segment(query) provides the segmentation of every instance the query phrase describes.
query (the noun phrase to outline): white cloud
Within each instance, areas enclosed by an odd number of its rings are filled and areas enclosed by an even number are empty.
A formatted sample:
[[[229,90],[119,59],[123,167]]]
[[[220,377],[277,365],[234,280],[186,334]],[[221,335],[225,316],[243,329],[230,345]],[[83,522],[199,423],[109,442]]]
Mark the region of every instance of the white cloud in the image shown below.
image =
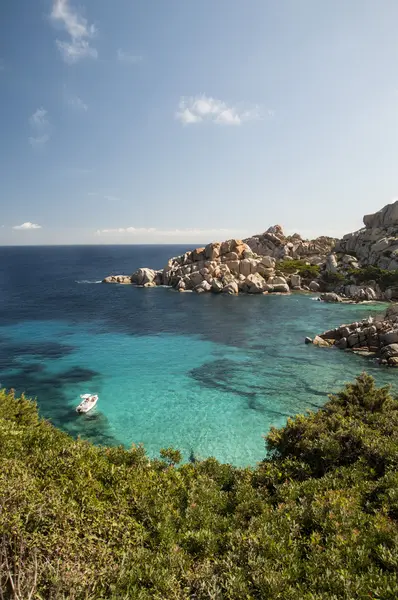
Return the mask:
[[[143,59],[143,57],[139,55],[134,55],[127,53],[121,49],[119,48],[117,52],[117,57],[119,61],[124,63],[131,64],[136,64],[140,63]]]
[[[257,120],[261,118],[260,109],[257,107],[251,109],[229,106],[223,101],[204,95],[193,97],[181,97],[176,117],[180,121],[185,125],[206,121],[210,121],[220,125],[240,125],[245,122],[253,120]]]
[[[88,105],[78,96],[70,96],[67,100],[69,106],[79,111],[83,111],[86,112],[88,109]]]
[[[41,107],[34,112],[29,119],[30,124],[33,128],[40,129],[48,126],[49,125],[48,116],[48,112],[42,107]]]
[[[30,116],[29,121],[30,126],[34,133],[34,135],[30,136],[28,140],[31,146],[37,149],[42,148],[50,139],[50,135],[51,129],[47,111],[42,107],[40,107]]]
[[[125,228],[121,228],[107,229],[98,230],[95,232],[99,235],[104,234],[111,234],[115,233],[124,234],[126,233],[131,234],[153,233],[157,231],[156,228],[142,228],[129,227]]]
[[[122,234],[139,235],[146,234],[169,237],[196,237],[197,241],[199,236],[207,237],[213,235],[217,236],[237,233],[228,229],[181,229],[163,230],[155,228],[144,228],[127,227],[123,228],[117,228],[97,230],[96,235],[109,234]]]
[[[23,224],[14,226],[13,229],[16,230],[30,230],[41,229],[41,225],[36,224],[29,222],[24,222]]]
[[[69,64],[73,64],[84,58],[91,58],[95,59],[99,56],[96,49],[90,45],[90,40],[96,35],[97,31],[94,25],[89,25],[86,19],[69,5],[69,0],[54,0],[51,15],[52,22],[61,24],[69,35],[71,40],[66,41],[56,40],[56,44],[65,62]]]
[[[73,40],[70,42],[68,42],[57,40],[56,41],[57,46],[65,62],[69,64],[73,64],[77,62],[83,58],[97,58],[98,54],[96,49],[92,48],[86,40]]]

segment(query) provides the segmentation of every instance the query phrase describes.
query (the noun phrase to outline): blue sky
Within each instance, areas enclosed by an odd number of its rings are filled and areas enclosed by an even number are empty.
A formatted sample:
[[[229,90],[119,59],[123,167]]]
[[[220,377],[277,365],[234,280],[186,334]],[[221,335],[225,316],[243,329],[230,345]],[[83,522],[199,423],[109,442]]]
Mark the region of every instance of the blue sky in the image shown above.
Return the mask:
[[[276,223],[310,237],[321,234],[340,235],[360,227],[363,214],[376,211],[398,195],[398,43],[397,39],[398,3],[394,0],[200,0],[35,0],[14,0],[0,5],[0,170],[0,244],[87,243],[149,243],[202,242],[259,232]]]

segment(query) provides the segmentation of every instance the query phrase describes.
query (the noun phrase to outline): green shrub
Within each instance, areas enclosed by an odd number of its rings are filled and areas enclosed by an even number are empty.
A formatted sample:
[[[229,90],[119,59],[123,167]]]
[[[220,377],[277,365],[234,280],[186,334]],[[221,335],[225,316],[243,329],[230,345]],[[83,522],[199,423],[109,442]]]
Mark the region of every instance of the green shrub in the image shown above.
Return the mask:
[[[276,268],[280,274],[285,275],[297,273],[304,279],[316,279],[318,276],[320,271],[320,267],[316,265],[309,265],[303,260],[292,260],[286,259],[277,263]]]
[[[382,290],[384,290],[390,287],[394,287],[398,286],[398,270],[389,271],[373,266],[369,266],[359,269],[352,269],[348,271],[348,276],[352,282],[359,284],[365,284],[371,281],[375,281],[378,283]]]
[[[261,600],[340,600],[373,598],[395,600],[398,596],[398,403],[386,388],[377,389],[372,378],[364,374],[330,399],[320,411],[290,418],[282,429],[272,429],[267,438],[268,456],[255,468],[238,469],[211,459],[178,465],[181,454],[172,448],[161,451],[161,459],[149,460],[141,446],[130,449],[97,447],[80,440],[75,440],[38,417],[35,404],[0,390],[0,598],[70,599],[99,600],[133,599],[182,600],[196,599]]]
[[[322,280],[325,284],[334,285],[343,285],[349,282],[349,279],[343,274],[338,272],[334,273],[326,271],[324,271],[321,276]]]

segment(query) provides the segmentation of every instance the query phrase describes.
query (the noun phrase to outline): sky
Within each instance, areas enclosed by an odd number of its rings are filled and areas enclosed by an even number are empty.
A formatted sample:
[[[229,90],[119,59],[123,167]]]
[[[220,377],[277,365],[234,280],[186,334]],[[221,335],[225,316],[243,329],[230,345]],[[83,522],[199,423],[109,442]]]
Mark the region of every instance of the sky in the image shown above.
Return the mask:
[[[362,215],[374,212],[398,197],[398,2],[391,0],[199,0],[14,0],[0,3],[0,244],[200,243],[258,233],[277,223],[289,233],[298,232],[307,238],[324,234],[338,236],[362,227]]]

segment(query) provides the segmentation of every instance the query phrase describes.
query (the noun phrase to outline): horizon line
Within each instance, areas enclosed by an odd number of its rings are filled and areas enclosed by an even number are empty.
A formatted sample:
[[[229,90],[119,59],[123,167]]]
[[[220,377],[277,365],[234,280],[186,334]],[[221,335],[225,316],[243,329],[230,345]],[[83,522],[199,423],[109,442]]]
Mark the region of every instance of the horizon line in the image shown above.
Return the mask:
[[[0,244],[0,248],[13,248],[18,247],[22,248],[43,247],[65,247],[88,246],[154,246],[184,246],[187,244],[192,244],[196,245],[196,242],[189,242],[167,243],[162,242],[156,243],[102,243],[102,244],[86,242],[87,243],[74,243],[56,244],[58,243],[50,244]],[[205,246],[208,244],[201,244]],[[198,242],[198,247],[200,244]]]

